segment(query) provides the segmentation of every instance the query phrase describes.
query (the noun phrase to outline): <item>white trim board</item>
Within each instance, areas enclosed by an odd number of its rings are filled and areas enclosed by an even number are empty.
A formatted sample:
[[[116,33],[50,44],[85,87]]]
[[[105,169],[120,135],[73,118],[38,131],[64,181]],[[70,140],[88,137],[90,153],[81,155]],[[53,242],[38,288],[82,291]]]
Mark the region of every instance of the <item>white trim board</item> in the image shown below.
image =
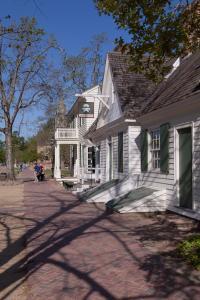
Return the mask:
[[[171,211],[183,216],[197,220],[199,220],[200,222],[200,213],[193,210],[188,210],[180,208],[180,207],[171,206],[166,209],[170,211]]]
[[[179,205],[180,205],[179,192],[179,137],[178,130],[181,129],[190,127],[191,128],[192,142],[192,190],[194,193],[194,183],[193,179],[194,167],[193,155],[194,151],[194,122],[185,122],[187,123],[183,123],[176,126],[174,126],[174,154],[175,152],[174,159],[174,183],[176,187],[176,200],[178,204]],[[192,205],[194,211],[195,209],[195,204],[194,197],[192,194]]]

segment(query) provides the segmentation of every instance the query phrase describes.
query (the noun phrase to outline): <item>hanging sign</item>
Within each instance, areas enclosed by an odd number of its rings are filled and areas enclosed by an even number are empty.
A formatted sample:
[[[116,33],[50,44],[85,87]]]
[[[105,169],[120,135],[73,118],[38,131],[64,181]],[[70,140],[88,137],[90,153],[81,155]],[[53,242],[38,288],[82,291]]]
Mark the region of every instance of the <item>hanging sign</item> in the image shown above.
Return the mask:
[[[84,118],[93,118],[94,116],[94,102],[81,102],[83,103],[79,103],[79,117]]]

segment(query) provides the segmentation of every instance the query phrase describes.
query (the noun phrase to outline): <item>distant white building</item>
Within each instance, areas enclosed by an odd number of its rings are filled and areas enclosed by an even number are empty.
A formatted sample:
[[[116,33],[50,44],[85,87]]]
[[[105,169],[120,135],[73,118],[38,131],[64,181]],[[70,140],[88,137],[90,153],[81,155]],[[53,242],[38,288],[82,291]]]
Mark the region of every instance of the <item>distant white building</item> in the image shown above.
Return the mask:
[[[95,156],[95,148],[94,144],[90,141],[84,138],[85,134],[97,118],[99,110],[99,99],[95,95],[99,95],[101,91],[99,86],[96,86],[86,91],[81,95],[78,96],[76,101],[66,116],[66,125],[62,126],[57,125],[55,133],[55,155],[54,176],[57,180],[61,180],[60,147],[62,145],[69,145],[70,152],[69,155],[70,160],[69,167],[72,173],[72,178],[67,178],[74,182],[78,182],[90,179],[95,178],[95,169],[96,165]]]

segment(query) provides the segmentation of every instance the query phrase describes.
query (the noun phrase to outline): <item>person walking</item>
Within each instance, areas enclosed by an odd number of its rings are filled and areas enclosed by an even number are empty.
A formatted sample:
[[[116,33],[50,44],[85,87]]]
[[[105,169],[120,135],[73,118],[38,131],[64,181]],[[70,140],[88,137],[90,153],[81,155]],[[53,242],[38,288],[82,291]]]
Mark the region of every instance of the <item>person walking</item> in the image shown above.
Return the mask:
[[[24,171],[23,170],[23,165],[24,164],[20,163],[20,172]]]
[[[40,171],[40,167],[37,162],[36,162],[34,166],[34,176],[35,180],[33,181],[38,182],[39,181]]]
[[[40,179],[38,180],[43,181],[44,181],[45,174],[44,169],[44,165],[43,167],[42,163],[40,163]]]

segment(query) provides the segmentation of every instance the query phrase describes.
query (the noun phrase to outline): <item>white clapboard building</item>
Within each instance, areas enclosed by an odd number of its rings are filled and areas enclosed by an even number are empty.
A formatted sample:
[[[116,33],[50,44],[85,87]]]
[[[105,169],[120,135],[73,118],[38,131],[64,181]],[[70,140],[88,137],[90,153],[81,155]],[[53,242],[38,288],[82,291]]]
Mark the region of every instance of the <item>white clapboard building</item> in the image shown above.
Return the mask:
[[[61,127],[57,126],[55,133],[55,155],[54,176],[57,181],[62,181],[66,180],[71,181],[75,183],[93,178],[95,177],[95,169],[96,165],[95,158],[95,148],[93,143],[83,137],[98,116],[99,106],[99,100],[97,96],[100,94],[100,86],[96,86],[77,96],[75,103],[65,117],[65,125]],[[61,178],[61,156],[60,149],[61,145],[68,145],[69,153],[69,167],[71,171],[71,176],[67,178]]]
[[[200,218],[200,109],[200,53],[191,54],[184,58],[176,60],[170,73],[157,87],[143,76],[130,71],[127,56],[116,52],[108,54],[106,63],[102,93],[109,96],[106,105],[101,103],[98,117],[85,136],[99,149],[99,155],[101,184],[97,187],[79,195],[81,199],[89,201],[106,202],[107,206],[121,213],[139,211],[139,212],[162,211],[168,209],[196,218]]]

